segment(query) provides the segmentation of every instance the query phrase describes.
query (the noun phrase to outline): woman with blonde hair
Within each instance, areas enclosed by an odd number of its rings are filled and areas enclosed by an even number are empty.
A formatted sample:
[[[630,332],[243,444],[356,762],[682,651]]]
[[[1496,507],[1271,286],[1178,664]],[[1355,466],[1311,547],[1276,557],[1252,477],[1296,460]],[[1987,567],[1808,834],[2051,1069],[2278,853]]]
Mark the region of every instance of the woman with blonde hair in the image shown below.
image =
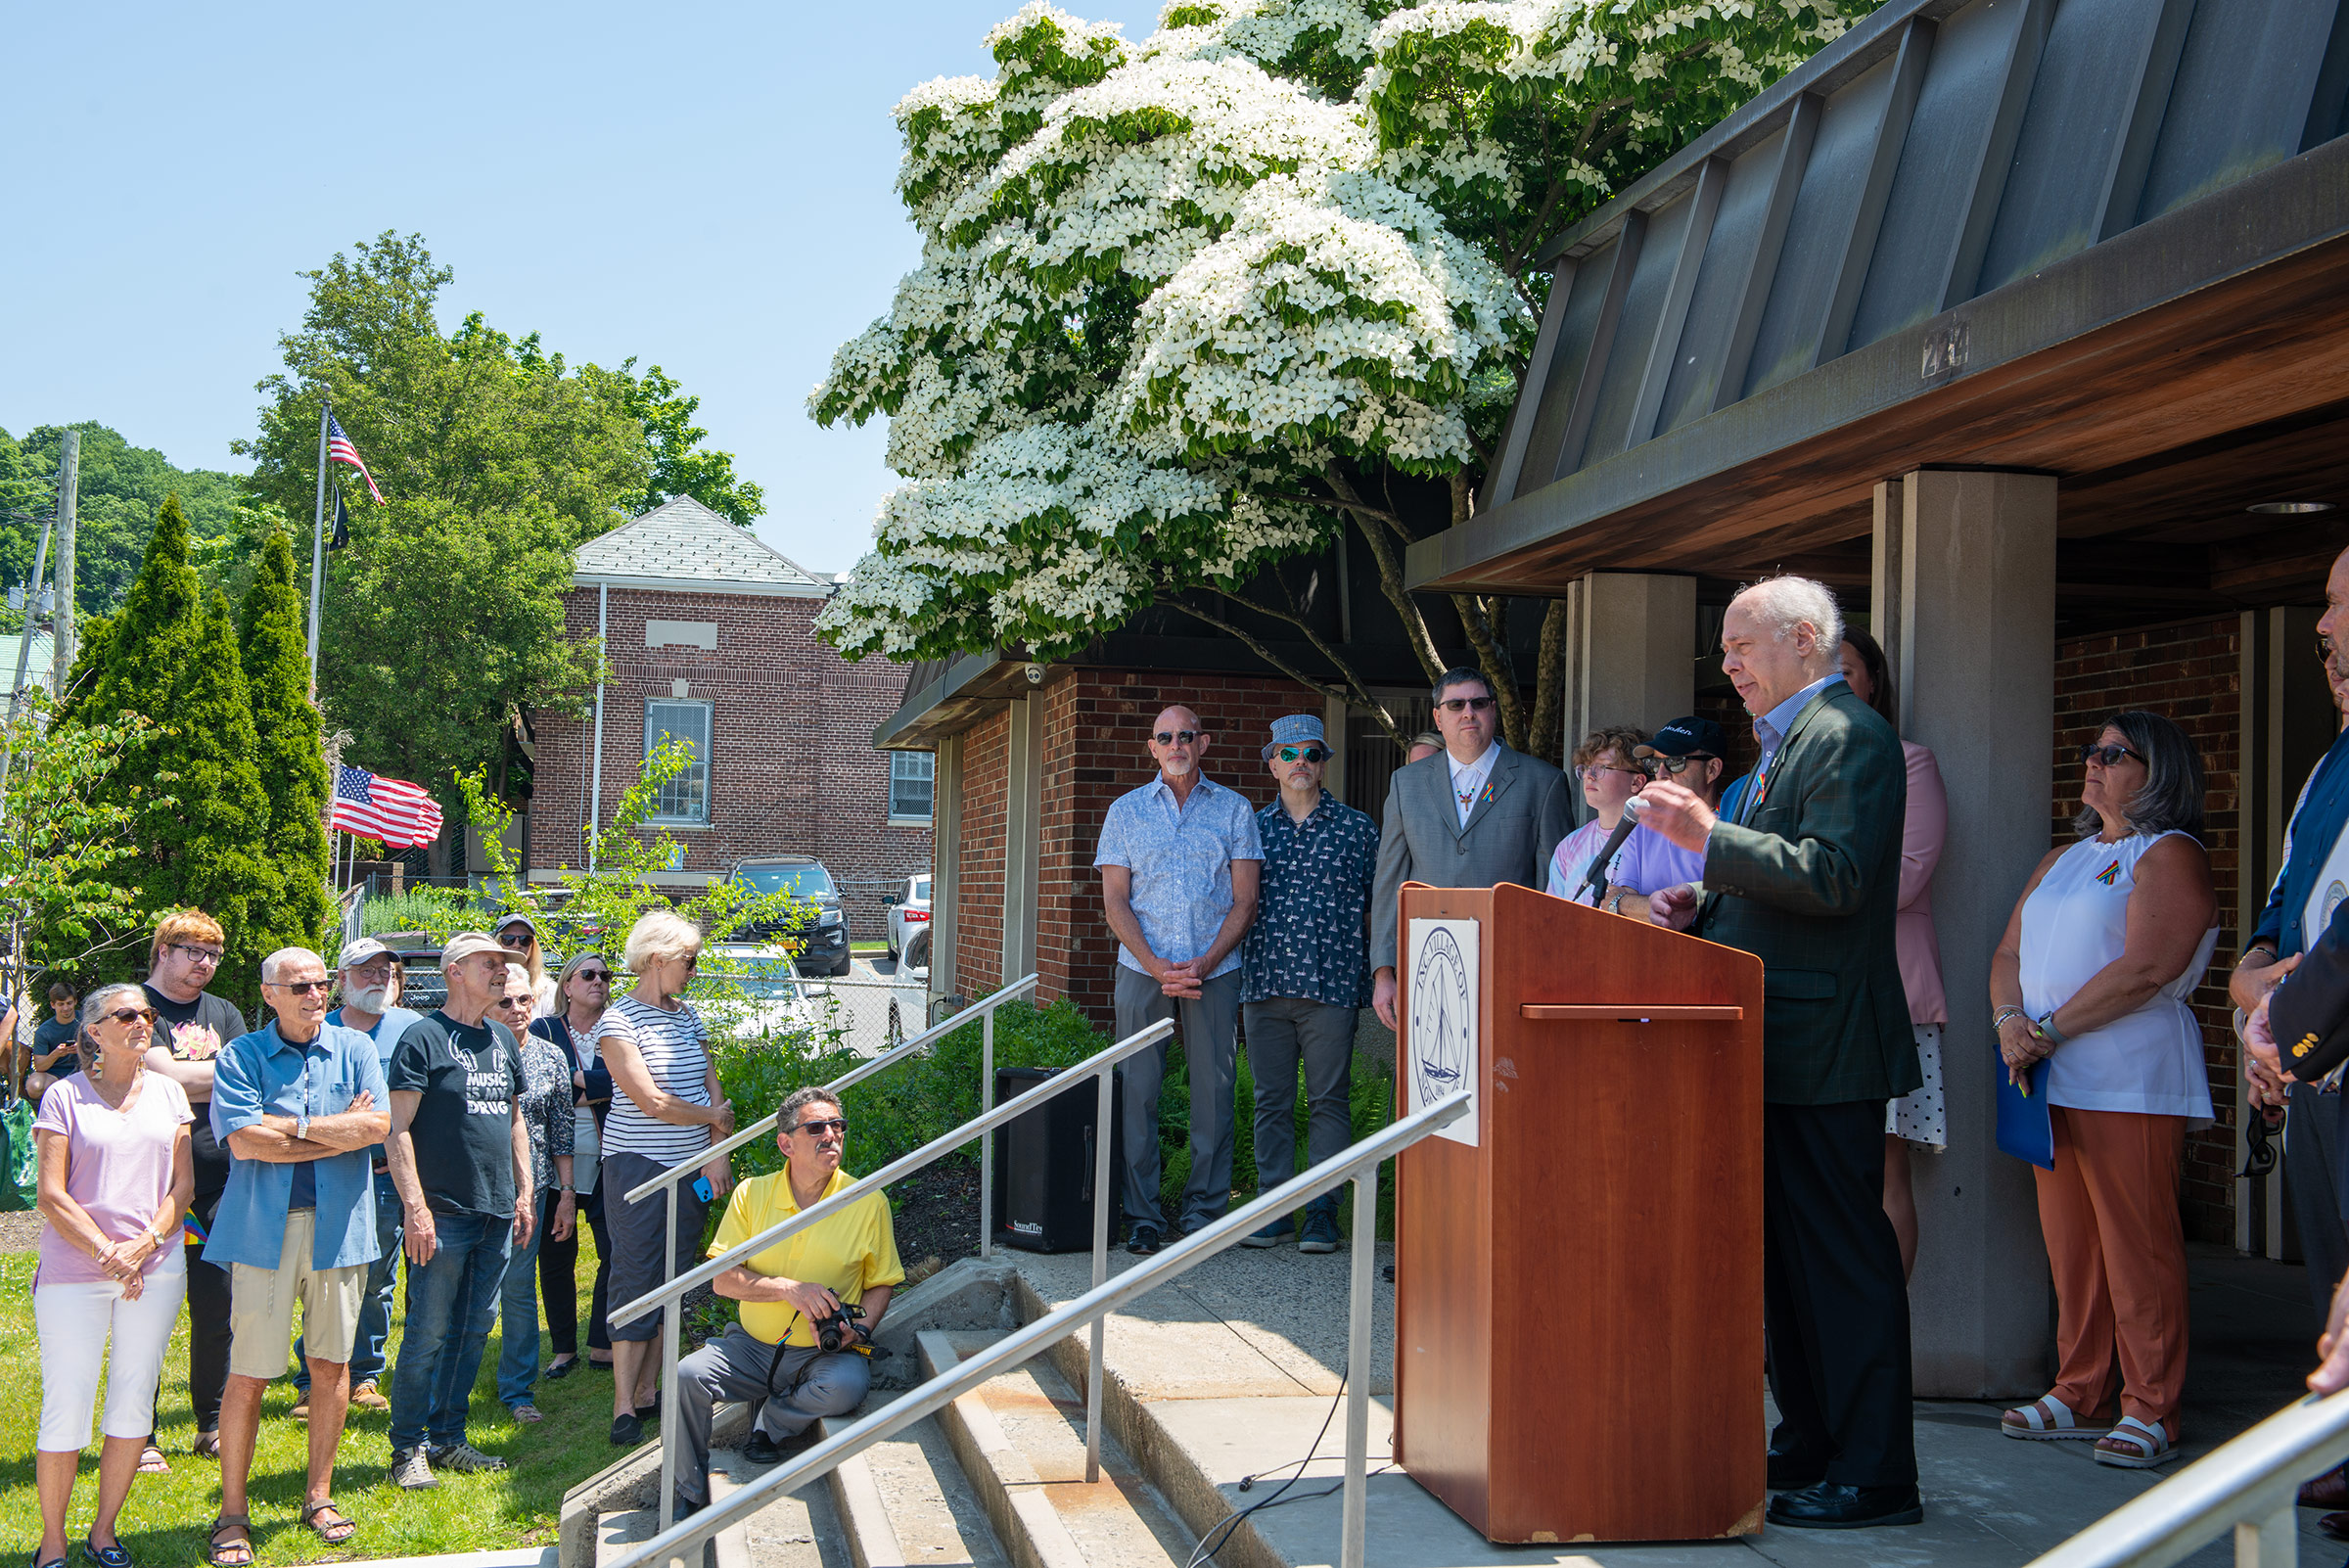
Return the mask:
[[[656,908],[638,917],[625,940],[624,960],[637,983],[597,1020],[597,1044],[614,1088],[601,1148],[607,1226],[615,1244],[610,1292],[620,1302],[633,1301],[694,1264],[710,1202],[723,1198],[733,1184],[727,1160],[710,1158],[707,1150],[732,1133],[734,1123],[707,1049],[707,1034],[694,1008],[683,997],[698,966],[703,934],[671,909]],[[630,1448],[642,1440],[642,1417],[652,1411],[658,1359],[650,1353],[663,1316],[655,1312],[610,1327],[616,1371],[612,1444]],[[685,1164],[701,1164],[707,1197],[683,1176],[677,1181],[674,1236],[668,1231],[665,1198],[656,1192],[632,1204],[626,1194],[664,1172]]]
[[[61,1568],[67,1557],[66,1525],[79,1456],[89,1440],[102,1371],[108,1384],[98,1503],[82,1551],[97,1568],[131,1568],[115,1529],[148,1445],[158,1382],[188,1279],[180,1229],[194,1190],[189,1099],[177,1082],[146,1065],[156,1013],[139,985],[101,987],[82,1007],[80,1052],[85,1069],[61,1079],[42,1099],[34,1124],[42,1234],[32,1295],[43,1388],[34,1465],[42,1529],[35,1568]]]

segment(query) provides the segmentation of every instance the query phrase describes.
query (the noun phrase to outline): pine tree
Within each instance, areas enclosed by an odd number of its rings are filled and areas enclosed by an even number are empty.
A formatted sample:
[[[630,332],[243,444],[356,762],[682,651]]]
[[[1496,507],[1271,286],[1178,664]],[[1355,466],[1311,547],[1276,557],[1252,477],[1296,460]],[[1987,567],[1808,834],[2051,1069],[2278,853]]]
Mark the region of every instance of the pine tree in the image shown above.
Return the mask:
[[[153,717],[162,731],[141,754],[138,765],[109,782],[141,807],[135,831],[139,853],[110,869],[109,879],[131,889],[146,921],[175,907],[201,907],[222,925],[228,948],[214,989],[248,1008],[257,994],[257,965],[278,888],[264,848],[270,812],[257,766],[254,724],[226,597],[215,591],[207,601],[188,559],[189,527],[175,495],[161,505],[144,561],[106,640],[105,659],[75,714],[97,723],[128,712]],[[146,948],[137,932],[124,932],[101,965],[99,979],[130,978],[143,963]],[[166,790],[176,803],[166,808],[148,804]],[[126,793],[133,784],[156,785],[135,798]]]
[[[292,553],[283,533],[272,530],[240,615],[240,657],[256,735],[255,761],[268,807],[264,850],[278,884],[276,903],[264,913],[269,946],[304,945],[319,949],[332,911],[326,884],[331,870],[325,822],[329,786],[322,749],[320,715],[308,697],[308,670],[302,603],[295,590]]]

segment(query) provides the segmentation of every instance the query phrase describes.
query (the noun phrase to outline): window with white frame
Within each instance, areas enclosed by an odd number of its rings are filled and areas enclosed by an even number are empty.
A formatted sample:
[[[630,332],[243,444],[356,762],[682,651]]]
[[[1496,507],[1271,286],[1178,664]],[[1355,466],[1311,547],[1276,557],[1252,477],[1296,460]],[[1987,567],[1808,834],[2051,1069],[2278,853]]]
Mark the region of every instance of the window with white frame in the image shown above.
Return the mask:
[[[892,753],[889,815],[892,820],[909,819],[930,820],[934,815],[935,753],[900,751]]]
[[[674,740],[689,748],[689,763],[661,786],[648,820],[665,824],[707,824],[711,818],[709,794],[712,722],[712,705],[707,702],[660,700],[646,703],[644,753],[648,761],[665,742]]]

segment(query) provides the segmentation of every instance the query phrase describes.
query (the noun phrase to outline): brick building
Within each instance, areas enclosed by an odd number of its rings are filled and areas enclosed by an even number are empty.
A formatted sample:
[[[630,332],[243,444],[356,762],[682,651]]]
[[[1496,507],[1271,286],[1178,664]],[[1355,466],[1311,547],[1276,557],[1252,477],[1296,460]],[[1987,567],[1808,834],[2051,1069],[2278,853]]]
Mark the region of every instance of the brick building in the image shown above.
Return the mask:
[[[703,885],[743,856],[789,853],[818,855],[842,886],[852,937],[881,939],[886,899],[930,864],[932,799],[929,753],[876,751],[872,731],[898,706],[905,669],[877,659],[852,665],[814,635],[813,623],[833,586],[691,498],[678,497],[581,547],[567,604],[567,630],[574,638],[601,638],[610,669],[585,719],[536,715],[529,860],[531,880],[553,882],[586,859],[585,834],[592,821],[608,821],[651,748],[666,734],[692,744],[697,761],[665,789],[656,820],[685,847],[682,863],[655,878],[681,891]]]

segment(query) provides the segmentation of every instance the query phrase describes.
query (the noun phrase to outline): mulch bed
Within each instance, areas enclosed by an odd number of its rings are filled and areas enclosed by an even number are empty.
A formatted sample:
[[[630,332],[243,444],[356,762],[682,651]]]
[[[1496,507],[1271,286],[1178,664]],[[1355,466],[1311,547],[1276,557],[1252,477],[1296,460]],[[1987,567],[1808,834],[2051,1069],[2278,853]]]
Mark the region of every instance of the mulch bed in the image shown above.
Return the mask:
[[[896,1190],[895,1233],[899,1255],[906,1268],[910,1286],[951,1263],[977,1254],[980,1173],[976,1162],[953,1161],[934,1166],[903,1182]]]

